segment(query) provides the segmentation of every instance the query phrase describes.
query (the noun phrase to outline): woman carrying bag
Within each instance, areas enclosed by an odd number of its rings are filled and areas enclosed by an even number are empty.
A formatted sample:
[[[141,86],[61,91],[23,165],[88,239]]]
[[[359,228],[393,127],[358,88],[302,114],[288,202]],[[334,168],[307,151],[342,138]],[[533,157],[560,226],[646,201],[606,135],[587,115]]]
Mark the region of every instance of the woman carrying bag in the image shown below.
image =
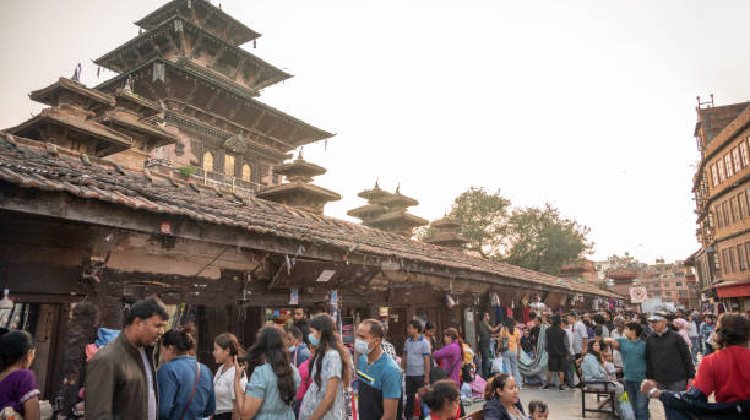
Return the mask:
[[[158,386],[159,404],[159,419],[174,420],[202,419],[214,414],[216,403],[211,372],[209,368],[199,363],[193,354],[195,347],[195,341],[187,330],[181,328],[167,331],[161,339],[161,356],[164,363],[156,373]]]

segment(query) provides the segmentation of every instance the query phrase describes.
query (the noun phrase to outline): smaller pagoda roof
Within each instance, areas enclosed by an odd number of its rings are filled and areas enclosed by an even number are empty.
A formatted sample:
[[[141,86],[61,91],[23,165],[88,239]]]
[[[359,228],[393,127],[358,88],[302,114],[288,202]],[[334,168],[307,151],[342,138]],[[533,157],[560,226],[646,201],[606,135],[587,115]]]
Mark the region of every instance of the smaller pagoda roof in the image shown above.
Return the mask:
[[[115,104],[114,98],[110,95],[93,89],[90,89],[79,83],[67,78],[61,77],[54,83],[44,88],[33,91],[29,94],[29,98],[35,101],[51,106],[58,106],[60,95],[65,92],[70,93],[83,99],[90,102],[98,103],[103,105],[114,106]]]
[[[449,216],[444,216],[444,217],[431,223],[431,226],[437,228],[442,228],[455,229],[463,227],[457,220]]]
[[[379,215],[387,212],[387,207],[383,205],[379,204],[371,203],[362,206],[348,211],[347,215],[360,218],[375,215]]]
[[[294,194],[304,195],[310,201],[325,202],[341,200],[342,196],[337,193],[310,183],[299,181],[292,181],[269,188],[258,193],[256,193],[256,197],[273,201],[276,197],[290,196]]]
[[[193,21],[206,29],[218,36],[222,33],[227,34],[220,37],[235,45],[240,45],[258,38],[262,35],[241,22],[206,0],[173,0],[135,22],[136,25],[146,30],[154,28],[175,14],[182,14],[188,16],[195,16],[198,21]],[[194,8],[200,13],[190,13],[190,8]]]
[[[153,147],[159,147],[164,145],[176,143],[177,139],[174,135],[157,126],[145,123],[139,120],[138,117],[126,111],[112,110],[114,111],[107,111],[101,119],[101,121],[124,127],[131,130],[138,132],[147,136],[153,141]]]
[[[469,242],[460,233],[447,231],[449,232],[435,232],[428,237],[424,239],[424,242],[430,243],[441,246],[459,245],[464,244]]]
[[[41,124],[47,123],[68,128],[88,136],[93,139],[106,142],[109,146],[105,154],[116,153],[130,148],[133,143],[132,139],[95,121],[66,112],[62,112],[53,108],[49,108],[43,110],[37,115],[21,124],[6,131],[11,133],[26,136]]]
[[[375,185],[372,189],[368,189],[363,191],[358,194],[359,197],[365,199],[372,201],[380,200],[390,196],[392,193],[382,190],[379,186],[378,182],[376,181]]]
[[[306,161],[302,158],[297,158],[292,163],[282,164],[275,166],[273,170],[275,174],[282,175],[289,177],[299,177],[310,178],[321,175],[326,174],[326,169],[323,167]]]
[[[386,213],[368,222],[367,223],[375,226],[392,225],[412,226],[413,227],[427,225],[429,222],[425,219],[408,213],[399,210]]]
[[[404,195],[399,192],[397,192],[385,197],[376,200],[380,203],[384,204],[390,207],[406,207],[418,205],[419,203],[417,200],[410,197]]]

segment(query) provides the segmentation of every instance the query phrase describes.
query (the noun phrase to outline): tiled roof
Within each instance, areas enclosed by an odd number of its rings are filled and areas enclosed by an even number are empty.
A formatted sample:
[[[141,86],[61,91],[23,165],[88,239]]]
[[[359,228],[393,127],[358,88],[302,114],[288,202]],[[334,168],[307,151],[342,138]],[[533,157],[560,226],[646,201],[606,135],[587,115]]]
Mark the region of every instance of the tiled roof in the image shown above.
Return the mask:
[[[519,280],[574,292],[584,292],[605,296],[615,295],[595,288],[586,289],[549,275],[518,267],[475,257],[453,250],[411,240],[398,235],[329,217],[320,216],[257,198],[220,195],[214,190],[159,176],[144,176],[143,172],[132,171],[126,168],[115,168],[114,164],[102,159],[86,159],[72,151],[58,148],[56,155],[51,154],[45,144],[0,132],[0,180],[22,187],[66,193],[79,197],[103,201],[162,214],[177,215],[212,224],[239,227],[248,231],[332,247],[343,250],[387,258],[397,258],[419,264],[439,265],[448,269],[465,270],[486,275],[491,278]]]

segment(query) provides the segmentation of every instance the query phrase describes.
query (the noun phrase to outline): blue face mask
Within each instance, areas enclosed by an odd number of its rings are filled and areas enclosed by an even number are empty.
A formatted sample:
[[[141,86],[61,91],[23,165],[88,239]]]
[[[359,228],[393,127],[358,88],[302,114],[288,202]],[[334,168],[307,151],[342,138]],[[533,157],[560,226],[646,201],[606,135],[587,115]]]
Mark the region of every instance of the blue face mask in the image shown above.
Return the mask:
[[[308,335],[308,339],[311,345],[315,347],[318,347],[319,343],[319,339],[315,337],[316,336],[312,333],[309,333]]]

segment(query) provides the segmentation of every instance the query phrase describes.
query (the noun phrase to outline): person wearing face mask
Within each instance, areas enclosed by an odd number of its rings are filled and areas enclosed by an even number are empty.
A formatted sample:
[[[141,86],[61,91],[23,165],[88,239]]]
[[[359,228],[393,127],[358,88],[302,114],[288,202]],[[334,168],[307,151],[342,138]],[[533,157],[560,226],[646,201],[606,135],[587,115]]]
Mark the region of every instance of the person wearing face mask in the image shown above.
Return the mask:
[[[402,371],[392,358],[383,352],[381,345],[383,337],[383,328],[381,323],[374,319],[365,319],[359,325],[356,332],[355,352],[359,354],[357,369],[359,401],[359,416],[361,420],[392,420],[401,419],[402,413]]]
[[[299,368],[301,364],[310,358],[310,351],[305,343],[310,343],[309,338],[309,332],[308,335],[308,339],[303,341],[302,331],[295,326],[285,328],[285,341],[292,363],[295,367]]]
[[[329,314],[320,314],[311,319],[309,340],[311,344],[317,348],[316,354],[310,364],[310,384],[305,394],[299,413],[299,420],[316,419],[334,420],[343,419],[346,415],[344,400],[344,384],[348,384],[351,380],[351,363],[348,351],[342,344],[337,341],[334,332],[335,322]]]

